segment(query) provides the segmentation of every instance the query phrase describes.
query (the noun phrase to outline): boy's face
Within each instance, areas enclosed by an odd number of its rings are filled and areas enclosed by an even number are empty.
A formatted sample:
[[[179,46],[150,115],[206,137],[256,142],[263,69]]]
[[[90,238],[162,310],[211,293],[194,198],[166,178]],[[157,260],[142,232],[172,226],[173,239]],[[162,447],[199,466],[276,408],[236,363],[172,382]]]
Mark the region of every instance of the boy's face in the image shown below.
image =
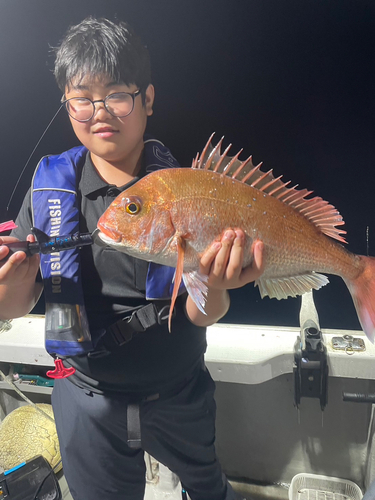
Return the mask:
[[[110,163],[116,163],[118,167],[122,167],[130,173],[136,166],[143,148],[143,138],[147,121],[147,117],[151,115],[154,98],[154,87],[150,84],[146,91],[144,105],[140,93],[134,99],[134,109],[127,117],[113,117],[105,108],[103,102],[95,103],[95,113],[91,120],[84,122],[80,122],[70,117],[71,124],[76,135],[82,144],[88,148],[95,164],[95,156]],[[80,80],[75,86],[75,82],[65,89],[65,98],[80,97],[90,98],[92,101],[103,100],[109,95],[120,92],[132,93],[138,90],[137,86],[111,82],[107,77],[99,78],[92,78],[88,76]]]

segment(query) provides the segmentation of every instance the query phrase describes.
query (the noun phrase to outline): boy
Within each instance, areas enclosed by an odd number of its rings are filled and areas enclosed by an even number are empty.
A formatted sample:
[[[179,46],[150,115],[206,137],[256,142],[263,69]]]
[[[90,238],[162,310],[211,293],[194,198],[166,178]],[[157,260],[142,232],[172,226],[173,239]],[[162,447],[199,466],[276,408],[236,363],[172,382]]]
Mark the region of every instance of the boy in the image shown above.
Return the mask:
[[[214,384],[202,361],[206,346],[205,327],[217,321],[227,312],[229,305],[227,289],[241,286],[258,278],[262,271],[262,243],[255,245],[253,266],[241,271],[244,234],[239,230],[228,229],[220,241],[206,251],[201,260],[201,271],[210,277],[205,316],[185,293],[179,297],[171,335],[160,314],[160,307],[155,301],[156,320],[141,333],[134,325],[134,317],[142,323],[142,313],[149,304],[146,298],[148,264],[108,248],[94,245],[80,249],[79,268],[86,311],[95,350],[64,359],[64,366],[76,369],[72,377],[56,380],[52,398],[65,475],[74,499],[140,500],[144,497],[145,480],[144,449],[177,474],[192,500],[229,500],[237,497],[221,472],[214,450],[214,423],[215,417]],[[75,167],[79,195],[79,231],[94,232],[99,217],[118,194],[152,169],[179,165],[168,150],[158,141],[144,138],[147,119],[152,113],[154,88],[151,82],[148,52],[127,24],[89,18],[70,28],[57,51],[55,73],[74,132],[84,147],[42,160],[40,167],[47,177],[39,191],[47,190],[49,166],[55,165],[62,184],[68,167]],[[30,311],[40,296],[43,284],[38,274],[39,256],[28,258],[20,251],[4,261],[9,249],[0,245],[0,317],[6,319],[22,316]],[[0,238],[0,244],[20,239],[34,240],[29,232],[37,217],[43,224],[43,211],[34,205],[35,183],[26,197],[16,222],[18,227],[10,237]],[[60,212],[61,224],[69,223]],[[43,274],[45,288],[49,284]]]

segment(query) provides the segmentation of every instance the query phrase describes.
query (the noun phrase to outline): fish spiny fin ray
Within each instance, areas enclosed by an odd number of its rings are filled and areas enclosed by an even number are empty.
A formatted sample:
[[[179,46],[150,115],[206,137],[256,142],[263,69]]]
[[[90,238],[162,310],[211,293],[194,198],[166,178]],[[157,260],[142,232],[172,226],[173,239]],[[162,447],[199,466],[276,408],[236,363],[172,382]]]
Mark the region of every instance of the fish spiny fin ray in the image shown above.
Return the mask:
[[[184,258],[185,252],[185,242],[181,236],[177,240],[177,253],[178,255],[177,260],[177,264],[174,279],[174,283],[171,300],[171,304],[169,313],[168,324],[169,331],[171,332],[171,322],[173,310],[174,308],[181,282],[183,273]]]
[[[208,280],[208,276],[203,275],[196,271],[192,271],[184,273],[182,277],[187,291],[199,310],[204,314],[206,314],[205,309],[206,300],[208,288],[206,284]]]
[[[292,277],[274,278],[266,278],[262,277],[255,282],[255,286],[258,286],[262,298],[268,296],[271,298],[283,299],[289,297],[295,297],[303,294],[313,289],[317,290],[329,282],[328,278],[324,275],[314,272],[309,273]]]
[[[303,215],[321,231],[328,236],[346,244],[343,235],[347,232],[337,227],[345,224],[342,217],[335,207],[319,197],[307,198],[313,192],[306,189],[297,189],[297,185],[289,187],[290,181],[284,183],[280,176],[275,178],[272,169],[266,172],[260,169],[262,163],[254,166],[251,156],[243,161],[237,159],[242,150],[233,157],[228,156],[230,144],[221,155],[220,151],[223,141],[223,137],[214,148],[211,143],[214,134],[212,134],[203,150],[201,156],[197,155],[192,164],[192,168],[212,171],[249,185],[291,207]]]

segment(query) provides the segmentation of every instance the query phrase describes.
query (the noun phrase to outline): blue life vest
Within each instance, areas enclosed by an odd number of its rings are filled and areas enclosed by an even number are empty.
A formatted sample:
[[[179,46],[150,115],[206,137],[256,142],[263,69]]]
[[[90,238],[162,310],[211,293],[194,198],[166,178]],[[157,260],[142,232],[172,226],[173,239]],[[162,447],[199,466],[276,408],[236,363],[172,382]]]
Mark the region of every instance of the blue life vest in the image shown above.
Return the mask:
[[[81,277],[80,250],[77,248],[51,254],[41,254],[41,272],[43,277],[46,306],[46,350],[53,355],[61,357],[85,354],[95,348],[90,334],[84,304],[84,297]],[[78,192],[78,185],[88,149],[80,145],[59,155],[47,156],[41,159],[33,175],[31,201],[34,226],[52,237],[79,233],[80,199]],[[147,300],[170,299],[173,287],[174,268],[150,263],[146,283],[146,296]],[[154,139],[145,137],[144,158],[147,173],[158,169],[179,167],[178,162],[161,142]],[[81,333],[72,331],[73,326],[81,328]]]

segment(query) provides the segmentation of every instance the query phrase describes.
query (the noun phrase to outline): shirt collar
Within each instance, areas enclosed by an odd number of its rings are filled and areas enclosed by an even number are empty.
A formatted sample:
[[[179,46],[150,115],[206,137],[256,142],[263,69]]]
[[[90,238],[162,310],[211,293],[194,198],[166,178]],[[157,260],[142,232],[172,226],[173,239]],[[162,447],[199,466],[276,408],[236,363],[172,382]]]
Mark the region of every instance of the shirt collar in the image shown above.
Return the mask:
[[[107,183],[101,178],[93,164],[89,152],[87,152],[85,162],[83,166],[81,178],[80,183],[80,189],[83,196],[88,196],[93,193],[102,190],[107,191],[109,187],[114,187],[120,192],[129,187],[137,181],[138,181],[140,177],[144,175],[144,168],[142,164],[140,175],[129,182],[122,186],[118,187]]]

